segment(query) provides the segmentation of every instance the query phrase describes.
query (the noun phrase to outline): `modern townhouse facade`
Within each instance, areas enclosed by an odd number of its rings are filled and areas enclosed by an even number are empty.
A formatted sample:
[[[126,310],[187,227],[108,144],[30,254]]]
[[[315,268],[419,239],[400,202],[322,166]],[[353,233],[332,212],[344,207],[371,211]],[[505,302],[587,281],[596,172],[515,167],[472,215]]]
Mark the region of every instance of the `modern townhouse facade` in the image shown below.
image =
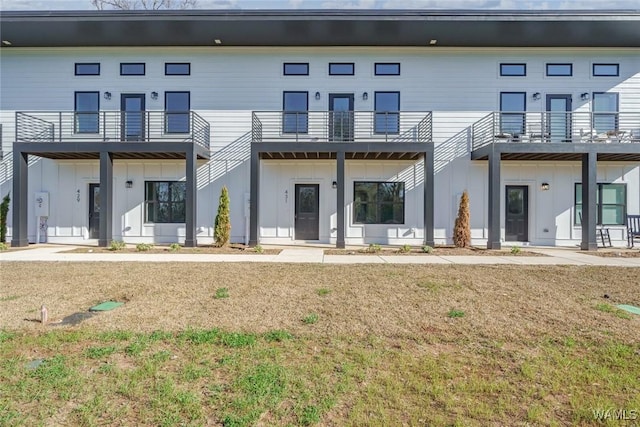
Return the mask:
[[[11,191],[12,203],[9,227],[12,245],[21,246],[38,241],[106,246],[111,241],[195,244],[213,242],[213,227],[221,186],[228,186],[231,200],[231,241],[252,244],[392,244],[429,245],[450,243],[460,195],[470,192],[472,243],[498,249],[502,244],[598,247],[598,228],[608,227],[614,245],[626,245],[625,215],[640,213],[640,12],[318,11],[179,11],[148,13],[138,12],[3,12],[0,18],[0,117],[3,155],[0,172],[0,197]]]

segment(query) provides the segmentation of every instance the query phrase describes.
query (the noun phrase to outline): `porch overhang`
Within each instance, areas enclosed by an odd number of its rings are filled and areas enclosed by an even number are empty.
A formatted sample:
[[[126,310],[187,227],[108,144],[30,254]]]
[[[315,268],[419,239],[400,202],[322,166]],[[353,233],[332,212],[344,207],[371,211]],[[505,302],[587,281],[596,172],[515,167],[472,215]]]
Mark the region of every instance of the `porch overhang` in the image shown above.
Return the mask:
[[[488,160],[491,154],[499,155],[500,160],[541,161],[581,161],[583,154],[595,153],[598,161],[611,161],[640,162],[640,144],[630,143],[508,143],[493,143],[481,147],[471,152],[471,160]]]
[[[417,143],[355,142],[331,143],[285,142],[261,142],[252,144],[252,148],[261,159],[336,159],[339,152],[345,153],[345,160],[363,159],[368,160],[416,160],[424,156],[424,152],[433,152],[433,143]]]

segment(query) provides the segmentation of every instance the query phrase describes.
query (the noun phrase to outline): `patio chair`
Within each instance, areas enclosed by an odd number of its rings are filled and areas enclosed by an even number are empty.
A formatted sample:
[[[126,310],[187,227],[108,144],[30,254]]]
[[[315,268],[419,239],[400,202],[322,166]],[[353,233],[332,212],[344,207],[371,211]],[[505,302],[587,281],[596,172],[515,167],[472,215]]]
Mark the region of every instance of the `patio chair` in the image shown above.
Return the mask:
[[[527,125],[527,137],[529,142],[544,142],[548,141],[549,134],[547,132],[543,132],[542,127],[542,123],[538,122],[528,122]]]
[[[629,138],[630,142],[635,143],[640,143],[640,128],[634,128],[636,129],[631,129],[629,132]]]
[[[640,215],[627,215],[627,233],[628,245],[630,248],[634,248],[634,243],[636,240],[640,241]]]
[[[597,234],[600,238],[602,245],[602,247],[612,247],[612,245],[610,235],[609,228],[600,226],[596,228],[596,232]],[[580,224],[582,225],[582,212],[579,213]]]

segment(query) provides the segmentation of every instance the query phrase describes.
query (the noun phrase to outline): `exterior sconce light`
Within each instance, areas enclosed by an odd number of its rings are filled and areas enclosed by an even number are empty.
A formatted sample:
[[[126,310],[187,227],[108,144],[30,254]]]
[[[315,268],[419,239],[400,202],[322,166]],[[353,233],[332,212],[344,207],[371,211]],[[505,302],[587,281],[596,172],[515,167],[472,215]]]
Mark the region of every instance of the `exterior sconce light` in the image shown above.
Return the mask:
[[[544,191],[548,191],[550,188],[550,184],[547,182],[543,182],[541,185],[541,190]]]
[[[332,184],[332,189],[337,189],[337,181],[333,181]]]
[[[368,93],[366,92],[365,91],[362,95],[362,99],[365,101],[368,100]]]
[[[315,98],[316,100],[320,100],[321,97],[320,92],[316,92],[315,94]]]
[[[585,101],[589,100],[590,97],[588,92],[585,92],[580,95],[581,100]]]
[[[540,100],[541,96],[540,92],[534,92],[532,98],[533,96],[533,100]]]
[[[107,91],[105,93],[104,91],[103,98],[106,100],[111,100],[112,95],[111,92]]]
[[[151,97],[153,100],[157,100],[158,98],[158,92],[154,91],[152,92],[151,93]]]
[[[125,182],[125,186],[127,189],[131,189],[133,186],[133,182],[132,180],[128,180]]]

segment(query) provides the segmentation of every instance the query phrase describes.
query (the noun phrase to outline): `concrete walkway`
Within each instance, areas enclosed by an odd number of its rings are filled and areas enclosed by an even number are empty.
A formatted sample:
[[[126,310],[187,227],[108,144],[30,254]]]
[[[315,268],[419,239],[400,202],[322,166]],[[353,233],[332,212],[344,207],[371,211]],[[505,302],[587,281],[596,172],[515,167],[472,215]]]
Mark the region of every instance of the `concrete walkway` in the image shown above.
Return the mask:
[[[30,249],[0,252],[0,261],[89,262],[238,262],[256,262],[349,264],[486,264],[493,265],[500,264],[523,265],[575,265],[640,267],[640,258],[602,257],[579,252],[572,248],[528,248],[525,250],[548,255],[545,257],[517,256],[483,256],[393,255],[324,255],[324,248],[304,247],[285,248],[277,255],[253,254],[203,254],[169,253],[156,254],[142,253],[64,253],[75,248],[71,246],[39,245]]]

